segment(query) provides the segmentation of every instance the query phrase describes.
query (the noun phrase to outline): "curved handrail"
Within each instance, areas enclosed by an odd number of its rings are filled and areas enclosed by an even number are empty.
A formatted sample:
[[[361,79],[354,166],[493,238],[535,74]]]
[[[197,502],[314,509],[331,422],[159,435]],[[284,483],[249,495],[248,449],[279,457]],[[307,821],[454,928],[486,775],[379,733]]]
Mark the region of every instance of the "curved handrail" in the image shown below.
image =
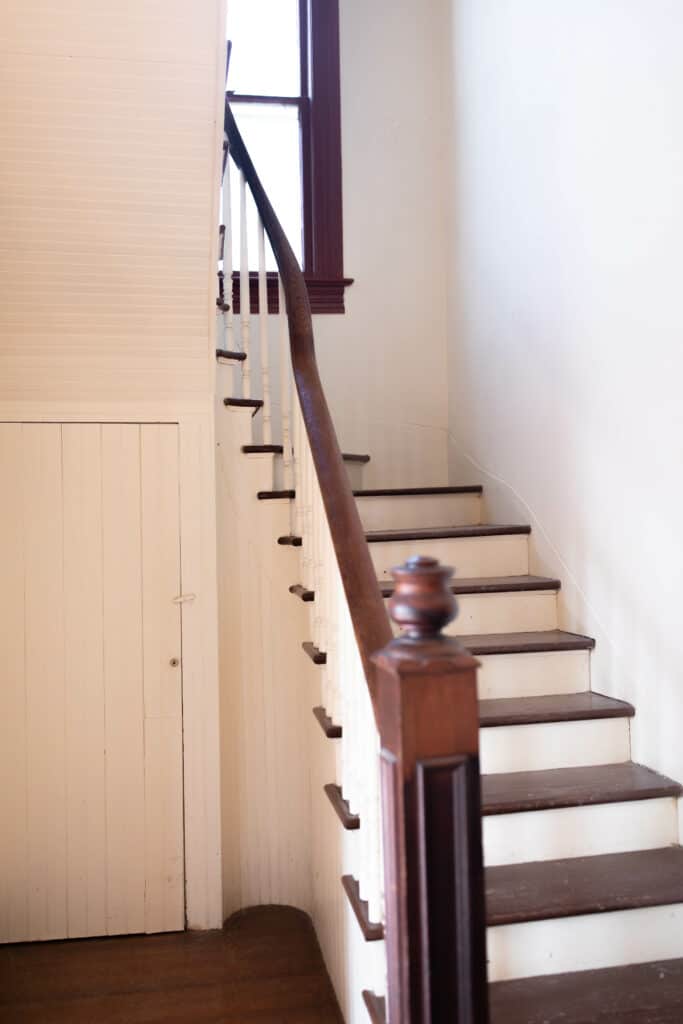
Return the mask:
[[[298,262],[250,158],[226,97],[225,112],[225,129],[232,158],[245,177],[270,242],[279,270],[287,306],[293,374],[339,569],[367,681],[374,701],[375,667],[370,658],[392,639],[392,631],[339,445],[317,366],[311,311],[306,283]]]

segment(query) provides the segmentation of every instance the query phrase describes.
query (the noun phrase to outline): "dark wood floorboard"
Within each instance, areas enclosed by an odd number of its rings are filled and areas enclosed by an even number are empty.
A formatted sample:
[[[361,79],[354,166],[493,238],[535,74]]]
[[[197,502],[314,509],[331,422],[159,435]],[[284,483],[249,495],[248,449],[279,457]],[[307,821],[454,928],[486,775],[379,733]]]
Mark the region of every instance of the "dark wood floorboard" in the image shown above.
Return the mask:
[[[16,945],[0,949],[0,1024],[252,1024],[341,1024],[341,1017],[312,926],[306,915],[288,908],[255,908],[231,919],[223,931],[173,934]]]

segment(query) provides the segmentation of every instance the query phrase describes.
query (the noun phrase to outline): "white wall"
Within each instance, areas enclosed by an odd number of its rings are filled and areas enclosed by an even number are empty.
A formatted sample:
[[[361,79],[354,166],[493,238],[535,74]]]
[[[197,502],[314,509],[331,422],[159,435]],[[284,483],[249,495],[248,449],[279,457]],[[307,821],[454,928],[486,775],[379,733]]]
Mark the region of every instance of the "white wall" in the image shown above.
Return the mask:
[[[486,483],[492,515],[532,521],[537,567],[562,575],[564,626],[597,636],[592,687],[636,702],[635,758],[683,779],[683,752],[677,732],[683,713],[680,593],[683,418],[679,384],[683,378],[683,294],[680,287],[683,223],[683,5],[672,0],[453,0],[454,101],[453,138],[454,255],[451,270],[449,397],[452,477],[470,475]]]
[[[447,404],[445,333],[447,232],[443,211],[447,149],[444,139],[445,32],[447,8],[446,0],[374,0],[340,0],[343,178],[345,273],[356,281],[346,292],[347,315],[316,317],[316,340],[323,377],[343,449],[372,454],[366,473],[366,485],[435,484],[447,481],[446,444]]]

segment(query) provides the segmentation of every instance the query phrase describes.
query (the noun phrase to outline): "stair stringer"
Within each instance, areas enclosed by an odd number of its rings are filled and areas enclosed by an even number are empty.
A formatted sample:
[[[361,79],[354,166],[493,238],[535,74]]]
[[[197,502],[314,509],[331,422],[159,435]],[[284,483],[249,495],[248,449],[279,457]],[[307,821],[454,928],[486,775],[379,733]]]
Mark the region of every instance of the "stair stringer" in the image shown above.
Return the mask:
[[[341,740],[328,740],[311,713],[310,719],[311,789],[313,890],[312,917],[327,969],[335,989],[345,1024],[367,1024],[368,1017],[362,994],[364,989],[383,993],[386,989],[386,949],[384,940],[366,942],[340,881],[345,874],[356,875],[362,856],[362,830],[347,831],[340,827],[340,822],[322,788],[332,780],[341,778]],[[314,683],[311,695],[319,693],[319,684]]]
[[[321,667],[314,665],[301,648],[301,638],[313,635],[315,608],[290,595],[289,585],[301,578],[301,548],[276,543],[279,536],[292,533],[292,504],[288,499],[258,500],[258,492],[273,489],[273,455],[245,455],[240,449],[251,442],[251,410],[219,408],[217,420],[217,471],[224,887],[224,916],[248,906],[272,903],[294,905],[311,915],[346,1024],[367,1024],[367,1012],[362,997],[363,989],[383,990],[386,967],[385,942],[366,943],[341,884],[342,874],[357,874],[363,857],[359,833],[343,831],[322,787],[341,776],[341,742],[327,739],[311,712],[321,698]]]
[[[308,762],[308,719],[311,705],[307,661],[300,650],[300,637],[306,633],[305,608],[287,592],[298,573],[297,549],[277,545],[277,536],[290,532],[289,501],[259,501],[256,493],[273,487],[273,455],[244,455],[240,448],[251,441],[251,410],[220,408],[217,417],[217,507],[221,716],[224,917],[251,905],[286,904],[311,912],[311,828]]]

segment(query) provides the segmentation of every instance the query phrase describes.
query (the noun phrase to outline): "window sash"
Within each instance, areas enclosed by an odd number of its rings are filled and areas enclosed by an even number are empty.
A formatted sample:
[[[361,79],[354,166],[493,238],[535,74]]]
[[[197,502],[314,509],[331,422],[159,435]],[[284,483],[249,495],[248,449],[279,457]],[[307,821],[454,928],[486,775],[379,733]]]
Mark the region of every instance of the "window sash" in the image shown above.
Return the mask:
[[[297,105],[300,111],[303,214],[303,270],[308,283],[313,312],[344,312],[344,288],[353,281],[345,277],[343,268],[340,61],[339,26],[339,0],[299,0],[301,97],[290,97],[229,93],[230,103],[268,103]]]

